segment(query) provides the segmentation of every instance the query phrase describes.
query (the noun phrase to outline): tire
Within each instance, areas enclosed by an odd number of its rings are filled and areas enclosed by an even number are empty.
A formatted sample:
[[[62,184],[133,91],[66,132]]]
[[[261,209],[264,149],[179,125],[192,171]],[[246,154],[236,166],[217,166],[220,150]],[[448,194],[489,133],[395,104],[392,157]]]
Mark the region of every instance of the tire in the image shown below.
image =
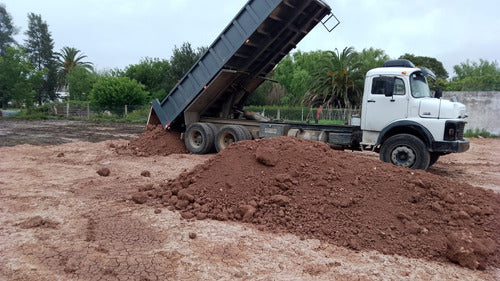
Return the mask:
[[[217,134],[215,138],[215,147],[218,153],[224,149],[232,143],[247,139],[247,136],[243,130],[242,131],[241,126],[235,125],[226,125],[221,128]]]
[[[239,125],[236,126],[243,132],[241,133],[245,136],[243,140],[252,140],[253,138],[250,132],[246,127]]]
[[[214,145],[214,134],[213,129],[210,125],[203,123],[192,123],[186,131],[184,139],[186,147],[191,153],[198,154],[205,154],[213,151]]]
[[[442,154],[434,153],[430,153],[430,160],[429,167],[436,163],[441,155]]]
[[[412,169],[420,169],[425,170],[429,167],[430,161],[430,154],[424,142],[415,136],[407,134],[398,134],[387,139],[382,145],[380,151],[380,159],[384,162],[391,163],[398,166],[406,167]]]
[[[212,123],[203,123],[205,124],[210,127],[210,128],[212,131],[213,139],[213,143],[211,147],[210,151],[206,152],[209,153],[214,153],[216,152],[215,145],[215,137],[217,134],[219,130],[216,125],[215,125]]]

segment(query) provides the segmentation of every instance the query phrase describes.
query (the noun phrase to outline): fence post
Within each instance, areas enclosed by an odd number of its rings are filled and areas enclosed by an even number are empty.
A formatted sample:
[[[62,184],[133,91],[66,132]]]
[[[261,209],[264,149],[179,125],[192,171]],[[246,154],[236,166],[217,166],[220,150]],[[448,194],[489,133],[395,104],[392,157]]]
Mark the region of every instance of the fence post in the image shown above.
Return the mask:
[[[280,108],[278,108],[277,111],[277,120],[278,120],[282,119],[280,117],[281,114],[280,113]]]
[[[69,118],[69,103],[66,103],[66,118]]]
[[[127,117],[128,113],[128,108],[126,104],[124,107],[124,117]]]
[[[301,120],[303,123],[304,119],[304,109],[302,106],[302,110],[300,111],[302,111]]]
[[[88,102],[87,105],[87,119],[90,119],[90,107]]]

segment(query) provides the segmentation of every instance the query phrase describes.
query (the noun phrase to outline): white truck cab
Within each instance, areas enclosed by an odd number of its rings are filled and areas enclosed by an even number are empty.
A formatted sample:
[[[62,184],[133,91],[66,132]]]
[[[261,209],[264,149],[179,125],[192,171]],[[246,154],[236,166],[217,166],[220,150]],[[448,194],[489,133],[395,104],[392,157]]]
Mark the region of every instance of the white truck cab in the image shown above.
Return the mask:
[[[416,68],[410,61],[404,60],[387,61],[383,66],[369,71],[366,76],[361,115],[362,145],[371,147],[380,154],[380,160],[398,165],[419,169],[425,169],[436,161],[442,155],[454,152],[463,152],[469,149],[469,141],[463,138],[466,114],[466,109],[463,104],[433,97],[427,82],[427,76],[434,76],[432,72],[425,68]]]

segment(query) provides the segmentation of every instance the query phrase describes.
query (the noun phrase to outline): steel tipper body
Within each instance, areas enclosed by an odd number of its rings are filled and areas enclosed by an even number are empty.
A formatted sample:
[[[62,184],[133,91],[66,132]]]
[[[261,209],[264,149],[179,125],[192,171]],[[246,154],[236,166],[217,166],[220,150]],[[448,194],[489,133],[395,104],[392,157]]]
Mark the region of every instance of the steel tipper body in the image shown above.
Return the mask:
[[[155,100],[152,104],[152,109],[147,123],[151,124],[160,123],[165,127],[184,129],[191,124],[199,121],[201,117],[236,118],[241,112],[245,99],[266,79],[265,77],[285,55],[295,48],[299,41],[327,15],[331,13],[331,7],[319,0],[249,0],[209,48],[171,91],[163,101]]]

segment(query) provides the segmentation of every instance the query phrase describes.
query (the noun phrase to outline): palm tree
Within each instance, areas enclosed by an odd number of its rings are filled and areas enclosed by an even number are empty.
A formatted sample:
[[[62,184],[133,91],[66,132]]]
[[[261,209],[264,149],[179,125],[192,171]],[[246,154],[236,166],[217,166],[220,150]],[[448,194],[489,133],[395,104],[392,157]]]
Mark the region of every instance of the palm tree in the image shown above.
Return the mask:
[[[360,73],[358,70],[359,64],[353,47],[346,47],[341,53],[336,49],[333,51],[327,51],[323,53],[323,57],[319,64],[318,69],[312,73],[312,86],[310,90],[304,98],[303,103],[309,106],[315,106],[322,105],[328,107],[350,107],[358,99],[360,91],[359,78]]]
[[[78,66],[88,70],[93,70],[93,64],[90,62],[82,61],[88,57],[80,52],[82,51],[72,47],[63,47],[60,52],[56,52],[55,54],[57,58],[58,67],[59,83],[59,88],[67,88],[66,74],[70,72],[74,67]]]
[[[359,69],[364,76],[369,70],[382,66],[384,62],[391,58],[386,54],[384,50],[378,49],[370,47],[372,48],[366,48],[361,51],[356,53],[356,59],[359,63]]]

